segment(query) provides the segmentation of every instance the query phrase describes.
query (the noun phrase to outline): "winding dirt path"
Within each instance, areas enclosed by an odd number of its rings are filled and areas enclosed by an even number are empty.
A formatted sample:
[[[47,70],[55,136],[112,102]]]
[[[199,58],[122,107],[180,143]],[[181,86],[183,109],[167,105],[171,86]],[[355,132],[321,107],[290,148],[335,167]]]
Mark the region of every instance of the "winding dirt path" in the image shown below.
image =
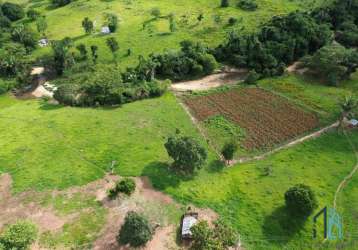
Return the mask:
[[[358,152],[355,146],[347,134],[345,130],[344,133],[352,149],[355,154],[356,158],[356,164],[353,168],[351,172],[343,179],[336,190],[334,198],[333,207],[335,210],[337,206],[337,200],[340,193],[352,178],[354,175],[358,170]]]

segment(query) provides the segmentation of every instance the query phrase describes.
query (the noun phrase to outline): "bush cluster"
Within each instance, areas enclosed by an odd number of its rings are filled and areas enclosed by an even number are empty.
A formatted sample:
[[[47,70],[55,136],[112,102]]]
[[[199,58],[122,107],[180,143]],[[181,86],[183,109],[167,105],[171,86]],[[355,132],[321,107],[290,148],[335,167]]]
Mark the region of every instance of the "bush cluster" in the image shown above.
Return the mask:
[[[6,2],[1,5],[1,10],[2,14],[6,17],[11,21],[16,21],[22,19],[25,15],[24,9],[20,6],[20,5],[8,2]]]
[[[311,188],[310,187],[303,184],[299,184],[290,188],[285,194],[285,201],[287,209],[294,215],[296,216],[303,217],[310,215],[317,206],[317,201],[315,196]]]
[[[212,73],[217,67],[217,63],[215,58],[209,52],[208,48],[199,43],[194,43],[187,40],[180,43],[181,47],[181,51],[169,51],[165,53],[152,55],[150,57],[151,60],[156,63],[155,72],[159,77],[168,78],[172,80],[181,80],[198,77]]]
[[[123,81],[123,75],[119,70],[111,66],[106,67],[102,67],[94,71],[87,72],[80,74],[71,75],[71,76],[58,79],[53,83],[58,87],[54,94],[54,98],[62,104],[74,106],[86,106],[109,105],[119,105],[142,99],[161,96],[166,90],[169,83],[167,82],[160,82],[155,80],[151,81],[139,80],[135,79],[131,81]]]
[[[0,236],[0,250],[2,246],[4,250],[12,249],[21,250],[27,250],[34,241],[36,240],[38,231],[37,230],[36,226],[26,221],[19,221],[14,224],[7,226]]]
[[[136,185],[133,179],[128,178],[124,178],[124,179],[116,183],[115,187],[109,190],[108,194],[109,198],[113,199],[117,197],[118,193],[123,193],[127,195],[130,195],[135,191]]]
[[[239,2],[237,4],[238,7],[244,10],[251,11],[253,11],[257,9],[258,7],[258,3],[257,5],[256,0],[239,0]]]
[[[237,238],[237,233],[236,235],[235,230],[222,221],[221,220],[214,222],[215,226],[214,228],[210,228],[207,221],[201,221],[192,227],[193,240],[192,244],[190,248],[192,250],[223,250],[227,249],[231,246],[235,245]]]
[[[143,216],[135,212],[128,212],[125,218],[124,224],[121,228],[117,237],[117,240],[119,243],[124,245],[129,244],[133,247],[139,247],[144,245],[151,239],[153,234],[153,230],[147,219]]]
[[[196,169],[200,169],[206,160],[207,158],[207,154],[206,149],[199,144],[196,140],[190,137],[182,136],[184,137],[178,136],[173,136],[168,138],[167,142],[164,145],[166,149],[168,154],[174,161],[172,166],[176,171],[188,174],[194,173]]]
[[[268,76],[281,75],[284,71],[287,65],[306,55],[314,52],[326,44],[331,40],[332,34],[327,24],[318,24],[313,17],[306,13],[299,12],[295,12],[285,16],[279,16],[275,17],[268,23],[262,27],[261,31],[257,34],[239,36],[236,32],[230,33],[226,43],[216,48],[215,54],[217,59],[221,61],[226,61],[238,67],[245,67],[250,69],[263,76]]]

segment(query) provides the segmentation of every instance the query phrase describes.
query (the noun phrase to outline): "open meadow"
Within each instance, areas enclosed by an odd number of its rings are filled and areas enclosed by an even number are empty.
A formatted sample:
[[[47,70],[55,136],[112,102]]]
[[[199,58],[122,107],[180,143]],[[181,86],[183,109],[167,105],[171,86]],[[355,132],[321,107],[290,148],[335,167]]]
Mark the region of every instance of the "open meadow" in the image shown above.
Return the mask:
[[[86,249],[101,250],[231,250],[234,245],[242,245],[234,250],[327,249],[358,250],[358,120],[358,50],[358,2],[346,0],[338,2],[318,0],[152,0],[8,0],[19,5],[0,2],[0,250]],[[313,217],[325,207],[334,208],[342,217],[343,235],[341,240],[323,240],[323,222],[317,222],[318,238],[313,238]],[[8,230],[23,218],[36,235],[19,249],[11,247],[8,237],[29,237],[20,230],[9,236]],[[38,39],[48,37],[47,46],[40,46]],[[208,221],[206,230],[201,228],[200,220]],[[189,226],[183,221],[187,216],[194,222]],[[325,5],[324,9],[313,9]]]

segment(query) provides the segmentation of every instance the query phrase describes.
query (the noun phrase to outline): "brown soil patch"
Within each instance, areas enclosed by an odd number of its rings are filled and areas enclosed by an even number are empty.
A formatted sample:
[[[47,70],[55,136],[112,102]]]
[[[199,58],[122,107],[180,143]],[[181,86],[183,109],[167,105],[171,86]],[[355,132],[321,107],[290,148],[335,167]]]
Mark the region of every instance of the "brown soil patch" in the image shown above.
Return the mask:
[[[52,191],[50,195],[65,195],[69,197],[78,193],[89,195],[93,195],[108,211],[105,225],[94,244],[92,248],[96,250],[121,250],[132,249],[126,246],[119,246],[116,239],[118,233],[128,211],[136,211],[144,214],[148,217],[152,224],[158,226],[152,240],[146,246],[141,249],[145,250],[184,249],[176,244],[176,230],[179,225],[179,221],[173,225],[169,222],[161,208],[170,205],[175,205],[180,209],[184,209],[180,205],[175,203],[171,197],[153,189],[152,185],[147,177],[140,177],[134,178],[137,184],[136,191],[130,197],[124,196],[120,196],[114,200],[107,199],[107,190],[114,186],[120,177],[107,174],[104,178],[79,187],[75,187],[61,191]],[[12,181],[10,175],[6,174],[0,176],[0,230],[6,225],[14,222],[19,219],[27,219],[38,225],[40,232],[61,230],[65,223],[71,223],[74,215],[62,216],[58,216],[52,208],[48,208],[42,207],[34,201],[29,201],[28,197],[36,197],[34,200],[44,194],[32,191],[25,192],[17,195],[11,195],[11,187]],[[217,219],[217,214],[209,209],[197,209],[192,206],[192,209],[199,212],[200,219],[204,219],[210,222]],[[35,250],[42,249],[37,241],[31,248]]]
[[[38,225],[40,231],[55,231],[62,228],[65,223],[65,220],[57,216],[51,209],[47,208],[42,208],[37,204],[33,202],[29,203],[25,202],[28,196],[35,195],[31,192],[27,192],[14,196],[11,193],[11,187],[12,181],[10,175],[6,174],[0,176],[0,195],[1,199],[0,206],[0,230],[6,225],[16,222],[16,220],[21,219],[27,219],[33,222]]]
[[[172,84],[171,89],[175,91],[181,92],[190,91],[203,91],[218,87],[225,85],[233,85],[245,79],[247,75],[247,70],[234,70],[232,69],[221,73],[213,74],[197,80],[181,82],[176,83]]]
[[[258,149],[267,149],[283,143],[317,127],[318,123],[317,117],[313,114],[305,111],[299,107],[291,103],[286,99],[270,92],[259,88],[247,88],[239,90],[235,89],[228,91],[216,93],[204,96],[195,97],[184,100],[199,121],[203,121],[213,116],[220,115],[237,124],[246,131],[246,137],[243,143],[244,147],[249,150]]]

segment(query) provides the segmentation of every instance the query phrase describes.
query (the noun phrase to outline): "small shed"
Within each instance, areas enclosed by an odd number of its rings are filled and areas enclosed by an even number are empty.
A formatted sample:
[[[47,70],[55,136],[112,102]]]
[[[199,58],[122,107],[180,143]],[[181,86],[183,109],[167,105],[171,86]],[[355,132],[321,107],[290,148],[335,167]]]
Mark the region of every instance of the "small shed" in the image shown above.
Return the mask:
[[[103,26],[101,29],[101,34],[110,34],[111,32],[108,26]]]
[[[192,239],[192,234],[191,229],[198,221],[198,213],[193,212],[189,212],[182,216],[181,233],[182,240],[183,239]]]
[[[358,120],[354,119],[352,119],[348,121],[348,126],[352,128],[354,128],[358,127]]]
[[[48,46],[49,42],[48,39],[41,39],[38,41],[38,45],[41,47],[45,47]]]

